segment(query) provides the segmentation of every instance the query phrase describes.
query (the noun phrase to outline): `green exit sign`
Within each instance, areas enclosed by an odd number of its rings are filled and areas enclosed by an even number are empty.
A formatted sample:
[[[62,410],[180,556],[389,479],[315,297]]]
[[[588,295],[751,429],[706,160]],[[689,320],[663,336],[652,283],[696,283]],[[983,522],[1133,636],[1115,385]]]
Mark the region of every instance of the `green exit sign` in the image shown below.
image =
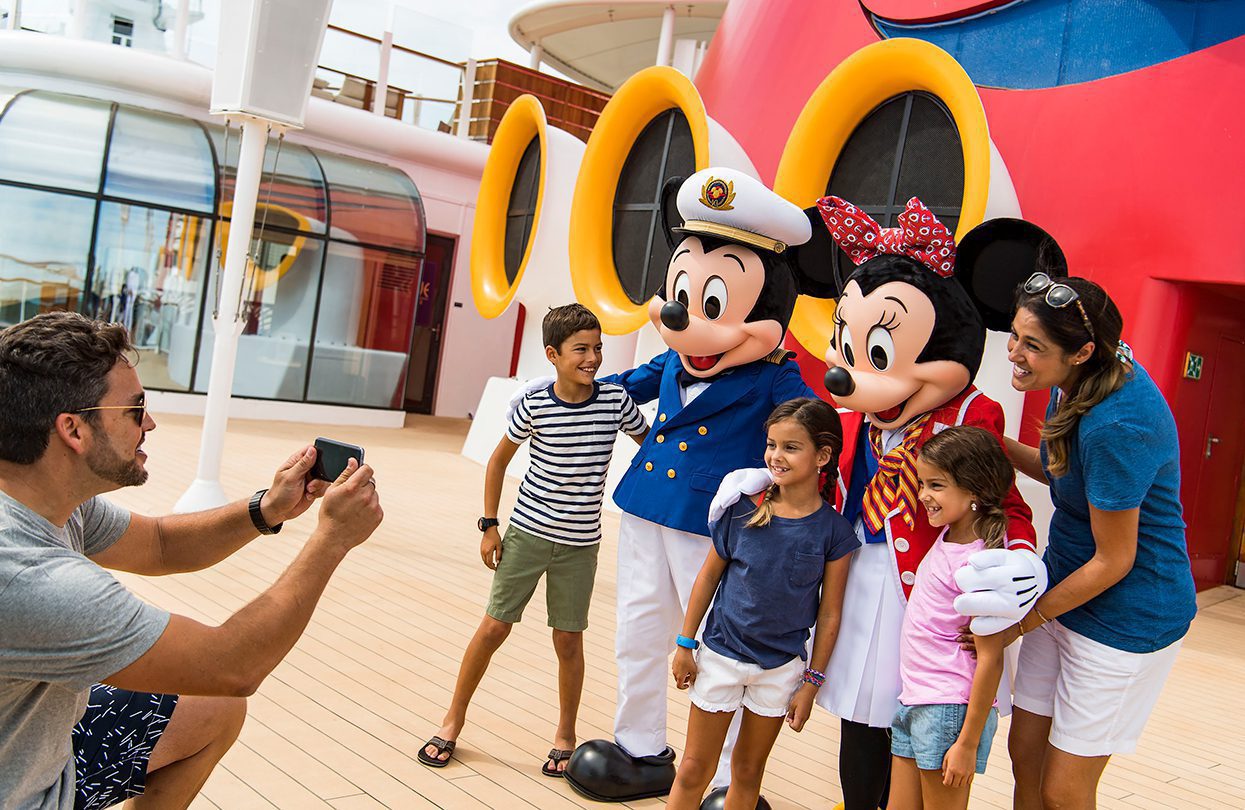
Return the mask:
[[[1203,357],[1199,355],[1191,353],[1186,354],[1184,371],[1183,375],[1185,379],[1197,380],[1201,379],[1204,361]]]

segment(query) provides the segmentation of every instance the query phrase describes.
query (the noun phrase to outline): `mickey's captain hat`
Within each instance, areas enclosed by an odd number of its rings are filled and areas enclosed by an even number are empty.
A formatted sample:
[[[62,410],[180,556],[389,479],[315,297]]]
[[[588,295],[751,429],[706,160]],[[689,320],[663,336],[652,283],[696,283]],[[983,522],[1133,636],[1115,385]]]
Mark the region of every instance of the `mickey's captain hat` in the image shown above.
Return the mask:
[[[686,179],[678,189],[676,206],[683,223],[674,231],[716,237],[781,254],[790,246],[802,245],[812,237],[811,222],[800,208],[779,196],[753,177],[733,169],[722,167],[712,167],[697,172]]]

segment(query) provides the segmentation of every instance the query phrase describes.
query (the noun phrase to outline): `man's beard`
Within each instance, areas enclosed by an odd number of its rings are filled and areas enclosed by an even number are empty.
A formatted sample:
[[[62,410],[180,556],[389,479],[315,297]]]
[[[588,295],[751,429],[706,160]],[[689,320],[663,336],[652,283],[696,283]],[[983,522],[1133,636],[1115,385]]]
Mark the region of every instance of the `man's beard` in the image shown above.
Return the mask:
[[[135,458],[126,459],[117,451],[110,441],[95,444],[85,456],[85,460],[90,470],[99,477],[120,487],[143,485],[148,477],[148,473]]]

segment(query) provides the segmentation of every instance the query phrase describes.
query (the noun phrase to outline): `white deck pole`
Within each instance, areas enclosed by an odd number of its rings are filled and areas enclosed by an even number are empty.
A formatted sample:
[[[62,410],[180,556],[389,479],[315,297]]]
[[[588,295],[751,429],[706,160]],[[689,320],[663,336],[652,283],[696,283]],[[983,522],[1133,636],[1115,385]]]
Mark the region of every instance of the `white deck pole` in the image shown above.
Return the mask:
[[[543,59],[543,46],[538,43],[534,43],[529,53],[529,67],[533,70],[540,70]]]
[[[190,0],[178,0],[177,11],[174,29],[174,40],[173,55],[177,60],[187,60],[187,34],[190,11]]]
[[[389,86],[389,78],[393,41],[394,15],[394,6],[392,1],[389,5],[387,19],[380,46],[379,61],[376,86],[372,110],[374,114],[382,116],[386,115],[387,97]]]
[[[7,23],[8,30],[17,30],[20,26],[21,0],[11,0]]]
[[[215,335],[196,479],[176,503],[173,511],[184,513],[218,507],[228,502],[220,482],[221,462],[241,324],[238,308],[253,229],[269,123],[249,116],[239,116],[242,121],[242,134],[225,265],[218,285],[220,306],[213,322]]]
[[[466,139],[470,137],[470,127],[473,110],[474,90],[477,64],[475,59],[468,59],[465,64],[462,88],[462,100],[456,135],[460,138]]]
[[[663,12],[658,44],[656,66],[670,66],[672,59],[672,49],[674,32],[675,14],[674,6],[670,5]]]

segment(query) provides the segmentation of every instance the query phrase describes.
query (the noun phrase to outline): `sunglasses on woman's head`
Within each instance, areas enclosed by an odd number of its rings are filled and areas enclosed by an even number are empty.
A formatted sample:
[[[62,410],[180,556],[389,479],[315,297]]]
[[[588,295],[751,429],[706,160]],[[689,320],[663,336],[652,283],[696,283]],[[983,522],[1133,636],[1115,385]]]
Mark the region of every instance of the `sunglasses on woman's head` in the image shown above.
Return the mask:
[[[1079,299],[1079,293],[1071,287],[1065,284],[1055,282],[1050,276],[1043,272],[1035,272],[1026,281],[1022,288],[1026,294],[1035,295],[1045,291],[1044,301],[1047,305],[1056,309],[1061,309],[1075,302],[1084,325],[1092,340],[1096,341],[1096,334],[1084,308]]]

